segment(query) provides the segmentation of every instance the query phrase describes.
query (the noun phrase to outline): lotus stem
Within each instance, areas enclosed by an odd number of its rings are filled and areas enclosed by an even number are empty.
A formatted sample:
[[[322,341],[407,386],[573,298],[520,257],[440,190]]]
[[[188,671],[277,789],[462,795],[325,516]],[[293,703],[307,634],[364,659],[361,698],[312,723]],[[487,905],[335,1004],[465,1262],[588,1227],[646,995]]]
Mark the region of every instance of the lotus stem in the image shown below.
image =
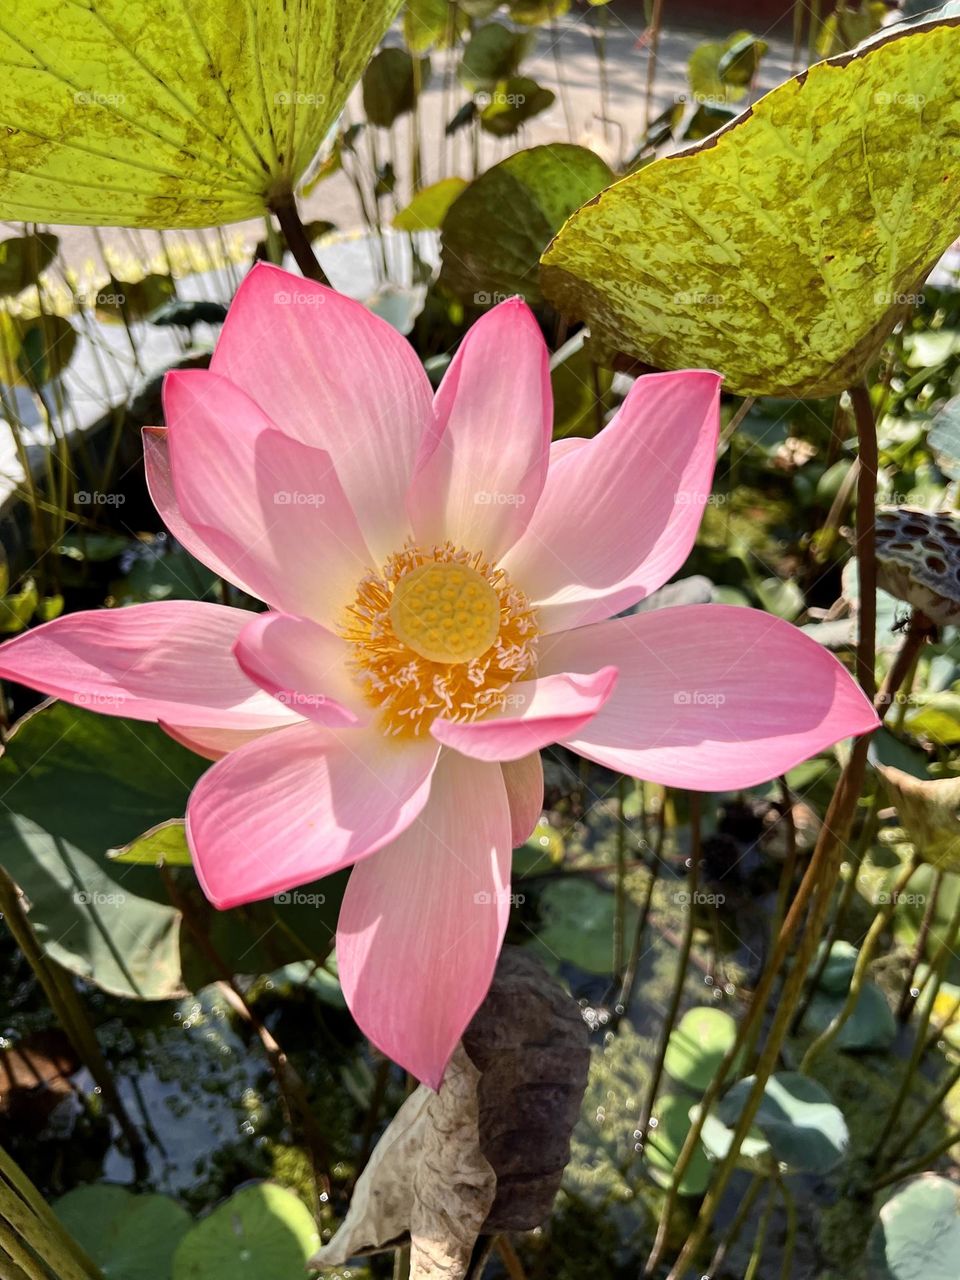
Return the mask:
[[[330,282],[322,268],[303,225],[294,196],[291,194],[276,198],[269,207],[276,217],[290,250],[302,273],[305,277],[329,286]]]

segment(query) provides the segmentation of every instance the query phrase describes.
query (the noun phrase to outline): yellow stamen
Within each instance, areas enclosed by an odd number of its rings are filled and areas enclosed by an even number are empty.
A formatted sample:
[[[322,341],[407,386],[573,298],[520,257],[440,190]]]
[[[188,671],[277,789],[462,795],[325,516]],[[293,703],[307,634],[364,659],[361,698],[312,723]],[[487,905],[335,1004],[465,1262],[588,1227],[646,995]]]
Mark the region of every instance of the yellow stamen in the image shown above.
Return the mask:
[[[353,646],[351,665],[370,703],[381,711],[386,733],[421,736],[438,714],[453,720],[472,720],[502,705],[505,693],[514,682],[535,673],[537,627],[534,613],[522,592],[512,585],[503,570],[492,567],[483,557],[447,543],[429,548],[408,546],[391,557],[380,572],[371,572],[361,581],[341,633]]]

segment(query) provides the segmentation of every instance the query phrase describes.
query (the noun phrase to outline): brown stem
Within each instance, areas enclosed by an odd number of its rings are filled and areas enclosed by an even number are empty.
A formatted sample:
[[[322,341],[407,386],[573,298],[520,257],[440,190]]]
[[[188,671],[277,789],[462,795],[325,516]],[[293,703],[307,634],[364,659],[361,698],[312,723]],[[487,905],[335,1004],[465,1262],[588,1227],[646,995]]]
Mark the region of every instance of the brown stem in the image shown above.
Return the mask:
[[[290,194],[283,197],[277,197],[270,206],[272,212],[276,216],[287,245],[304,276],[329,286],[330,282],[320,265],[300,217],[294,196]]]

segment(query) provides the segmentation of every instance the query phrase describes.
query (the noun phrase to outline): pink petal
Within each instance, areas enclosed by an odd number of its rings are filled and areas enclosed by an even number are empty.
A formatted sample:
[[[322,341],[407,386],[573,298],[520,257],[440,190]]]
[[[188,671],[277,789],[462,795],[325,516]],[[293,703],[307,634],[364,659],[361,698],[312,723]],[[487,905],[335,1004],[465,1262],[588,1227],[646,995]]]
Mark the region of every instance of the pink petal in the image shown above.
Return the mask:
[[[529,522],[544,484],[552,423],[552,398],[547,349],[532,313],[518,297],[497,305],[468,331],[436,394],[435,405],[437,424],[435,436],[425,439],[407,504],[416,536],[425,543],[449,541],[495,560],[514,543]]]
[[[505,556],[502,567],[537,606],[541,631],[555,633],[619,613],[660,587],[681,567],[691,550],[711,486],[717,445],[720,376],[707,370],[649,375],[638,379],[612,423],[582,448],[564,450],[550,468],[541,499],[522,538]]]
[[[540,670],[590,670],[599,658],[615,663],[621,672],[614,694],[584,730],[570,735],[565,743],[586,757],[617,770],[661,784],[705,791],[733,790],[767,781],[843,738],[872,731],[879,724],[870,702],[849,674],[829,652],[786,622],[756,610],[718,605],[688,605],[607,621],[557,636],[541,652]]]
[[[239,664],[246,674],[281,703],[307,718],[332,727],[354,726],[370,719],[370,712],[357,685],[350,679],[348,664],[351,648],[343,639],[310,620],[268,612],[253,617],[236,642],[234,653]]]
[[[187,809],[187,833],[197,872],[206,896],[221,909],[284,892],[350,864],[382,847],[407,827],[425,805],[439,748],[431,741],[399,743],[374,729],[328,730],[307,721],[276,735],[269,735],[227,755],[204,774],[192,792]]]
[[[517,848],[529,838],[541,817],[544,795],[544,777],[541,757],[538,751],[516,761],[505,762],[501,765],[511,816],[513,848]]]
[[[161,720],[158,726],[176,742],[206,759],[214,761],[268,733],[275,733],[287,726],[274,726],[269,728],[259,729],[200,728],[193,726],[173,725]]]
[[[260,263],[252,269],[237,291],[210,367],[244,390],[285,433],[329,453],[378,566],[403,544],[408,530],[404,500],[421,437],[432,418],[430,382],[410,344],[389,325],[358,303],[309,280]]]
[[[252,400],[225,378],[202,370],[174,371],[164,381],[164,401],[174,488],[181,514],[221,560],[252,587],[257,596],[285,611],[332,622],[354,595],[357,584],[372,562],[328,453],[280,433]]]
[[[249,585],[238,580],[237,566],[224,563],[214,551],[185,520],[177,505],[170,467],[168,432],[164,427],[143,427],[142,436],[147,487],[154,506],[160,515],[167,529],[188,552],[219,575],[251,594],[255,595]]]
[[[517,683],[508,690],[503,708],[482,719],[470,722],[458,722],[437,718],[431,728],[431,733],[441,743],[473,758],[488,761],[514,761],[583,729],[609,698],[617,679],[617,668],[609,666],[585,675],[560,673]]]
[[[460,1037],[489,988],[507,924],[511,857],[510,813],[500,769],[444,751],[438,764],[429,801],[420,816],[393,844],[353,868],[343,900],[337,934],[337,953],[340,979],[346,1000],[359,1026],[378,1048],[429,1086],[438,1089],[447,1064]]]
[[[0,645],[0,675],[90,710],[141,720],[191,724],[199,728],[261,729],[298,722],[301,718],[278,704],[246,677],[232,656],[232,646],[252,615],[248,611],[195,601],[168,601],[68,614]]]

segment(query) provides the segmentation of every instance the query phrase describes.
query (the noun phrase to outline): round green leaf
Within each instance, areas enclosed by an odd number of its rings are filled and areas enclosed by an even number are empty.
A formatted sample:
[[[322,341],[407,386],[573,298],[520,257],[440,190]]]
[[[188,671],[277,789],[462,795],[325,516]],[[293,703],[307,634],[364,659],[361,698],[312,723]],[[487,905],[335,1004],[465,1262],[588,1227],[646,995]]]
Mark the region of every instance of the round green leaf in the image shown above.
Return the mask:
[[[795,1071],[774,1074],[768,1081],[754,1123],[754,1128],[769,1147],[771,1156],[788,1173],[806,1172],[821,1175],[830,1172],[842,1159],[848,1146],[849,1136],[845,1120],[825,1089],[815,1081]],[[734,1129],[754,1083],[755,1077],[748,1077],[737,1082],[715,1107],[715,1119],[730,1131]],[[710,1150],[710,1144],[705,1131],[704,1140]]]
[[[960,1255],[960,1189],[953,1183],[933,1173],[925,1173],[899,1186],[881,1208],[879,1218],[870,1235],[867,1252],[867,1280],[956,1280]]]
[[[589,150],[569,144],[551,144],[518,152],[486,171],[453,202],[443,223],[443,250],[442,281],[462,298],[482,306],[519,292],[532,304],[541,300],[537,269],[539,254],[572,211],[601,190],[613,177],[606,163]]]
[[[242,1276],[255,1280],[291,1280],[304,1274],[306,1262],[319,1246],[319,1236],[312,1215],[295,1194],[275,1184],[264,1183],[243,1188],[193,1227],[181,1240],[174,1256],[172,1280],[239,1280]]]
[[[573,963],[586,972],[598,974],[610,974],[612,961],[611,940],[614,928],[615,896],[579,875],[551,880],[540,893],[538,901],[542,925],[533,945],[544,949],[546,954]],[[631,906],[628,910],[627,932],[631,931],[637,910]]]
[[[847,941],[837,940],[831,946],[829,955],[817,985],[821,990],[829,994],[843,996],[847,995],[856,964],[858,953],[857,948]],[[823,943],[817,957],[817,964],[821,958]]]
[[[128,1280],[171,1280],[174,1252],[191,1225],[191,1219],[186,1210],[169,1197],[159,1194],[138,1194],[118,1185],[95,1184],[75,1188],[55,1202],[52,1207],[58,1219],[108,1277],[112,1276]]]
[[[37,282],[38,277],[55,259],[59,246],[59,238],[50,232],[9,238],[0,242],[0,296],[14,296]]]
[[[68,319],[55,314],[32,317],[16,316],[4,311],[0,316],[0,380],[12,385],[36,389],[43,386],[59,375],[68,365],[77,345],[77,333]]]
[[[645,1152],[646,1162],[655,1181],[664,1188],[670,1185],[674,1168],[691,1126],[689,1100],[676,1095],[660,1095],[654,1107]],[[712,1174],[712,1167],[702,1145],[698,1143],[693,1156],[678,1186],[680,1195],[698,1196],[706,1190]]]
[[[622,353],[653,368],[715,367],[725,375],[728,389],[739,394],[825,396],[859,379],[899,319],[910,309],[920,283],[960,229],[955,158],[960,121],[960,16],[938,24],[920,24],[885,34],[856,52],[815,66],[774,89],[724,130],[698,146],[661,159],[624,178],[572,217],[543,256],[542,288],[563,314],[588,322],[594,347],[608,362]]]
[[[896,1037],[897,1023],[885,996],[875,984],[868,981],[863,984],[852,1012],[833,1041],[834,1048],[852,1051],[881,1050],[888,1049]],[[830,994],[822,990],[814,993],[804,1019],[804,1029],[817,1034],[826,1029],[843,1008],[846,996]]]
[[[414,60],[410,53],[398,47],[389,47],[379,51],[370,61],[362,75],[362,94],[364,110],[368,123],[388,129],[401,116],[413,108],[417,96],[414,69]],[[421,85],[427,81],[430,63],[424,58],[421,62]]]
[[[6,12],[0,33],[0,118],[3,122],[4,183],[0,199],[0,218],[58,223],[158,227],[202,227],[260,216],[272,201],[289,196],[319,148],[367,60],[399,9],[400,0],[299,0],[298,5],[211,0],[197,7],[178,0],[90,0],[65,6],[58,0],[20,0]]]
[[[734,1019],[723,1010],[712,1006],[700,1006],[686,1012],[671,1033],[664,1062],[664,1068],[672,1079],[698,1093],[703,1092],[711,1081],[721,1061],[736,1040],[737,1028]]]
[[[531,49],[535,40],[535,32],[517,32],[500,23],[494,22],[476,28],[464,52],[459,70],[459,78],[464,87],[472,92],[492,89],[497,81],[510,77],[516,73],[522,60]]]

